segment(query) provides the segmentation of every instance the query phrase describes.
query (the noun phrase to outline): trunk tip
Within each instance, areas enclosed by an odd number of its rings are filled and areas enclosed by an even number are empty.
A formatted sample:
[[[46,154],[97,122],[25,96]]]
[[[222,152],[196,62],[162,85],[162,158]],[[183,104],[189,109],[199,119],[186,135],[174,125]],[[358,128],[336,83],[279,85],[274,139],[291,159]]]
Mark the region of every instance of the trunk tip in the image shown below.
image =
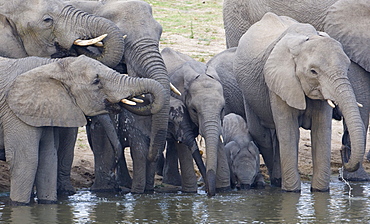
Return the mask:
[[[214,196],[215,196],[216,192],[216,175],[214,170],[208,170],[206,174],[206,178],[207,194],[209,197]]]

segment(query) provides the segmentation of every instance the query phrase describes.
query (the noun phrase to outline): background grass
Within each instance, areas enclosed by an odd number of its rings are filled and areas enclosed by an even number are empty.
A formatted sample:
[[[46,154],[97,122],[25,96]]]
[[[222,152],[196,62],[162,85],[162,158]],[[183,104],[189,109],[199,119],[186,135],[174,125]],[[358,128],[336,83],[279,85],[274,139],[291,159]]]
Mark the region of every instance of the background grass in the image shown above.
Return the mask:
[[[197,60],[205,62],[217,53],[225,49],[225,41],[222,16],[222,0],[163,0],[147,0],[147,2],[152,5],[153,13],[154,18],[162,25],[163,31],[160,43],[162,48],[167,47],[171,47],[184,53],[186,53]]]

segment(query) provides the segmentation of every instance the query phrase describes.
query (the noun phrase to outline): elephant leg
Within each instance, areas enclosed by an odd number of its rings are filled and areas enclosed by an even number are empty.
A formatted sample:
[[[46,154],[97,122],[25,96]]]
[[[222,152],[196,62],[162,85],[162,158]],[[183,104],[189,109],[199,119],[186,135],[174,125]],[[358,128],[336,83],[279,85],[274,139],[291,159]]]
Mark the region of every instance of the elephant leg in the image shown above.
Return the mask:
[[[332,119],[332,108],[324,101],[308,101],[309,105],[306,107],[317,108],[321,108],[318,110],[314,110],[312,114],[311,137],[312,152],[313,170],[313,174],[311,186],[311,191],[328,191],[329,189],[331,169],[330,170],[331,148]]]
[[[163,178],[162,182],[168,184],[176,186],[180,186],[182,185],[181,176],[179,172],[178,159],[179,158],[178,154],[178,150],[176,150],[176,147],[177,143],[172,139],[168,139],[167,142],[167,146],[164,166],[163,173]]]
[[[56,146],[54,140],[54,127],[47,127],[43,128],[43,132],[42,137],[40,143],[38,169],[37,167],[36,179],[35,184],[36,182],[36,187],[37,193],[38,203],[43,204],[49,204],[57,202],[57,180],[58,164],[57,151]]]
[[[281,169],[282,181],[282,190],[286,191],[297,192],[301,191],[301,186],[300,175],[298,171],[298,150],[300,134],[299,129],[298,119],[299,115],[299,111],[292,108],[288,105],[278,96],[272,93],[270,94],[274,123],[275,123],[276,133],[278,139],[279,147]]]
[[[182,192],[195,193],[197,192],[197,179],[194,168],[194,164],[192,154],[190,150],[189,150],[187,146],[181,143],[178,143],[176,149],[177,147],[177,151],[179,159],[181,172]]]
[[[268,170],[271,186],[281,187],[281,168],[280,161],[279,146],[277,138],[275,129],[270,129],[266,128],[261,124],[260,120],[256,115],[249,107],[245,101],[245,107],[246,113],[247,123],[250,128],[250,133],[260,152],[263,158],[265,164]]]
[[[145,189],[146,181],[146,156],[143,151],[138,148],[134,143],[130,147],[130,151],[133,163],[133,176],[131,192],[134,193],[144,193]]]
[[[58,195],[72,195],[76,192],[71,182],[71,171],[74,155],[74,149],[77,137],[78,128],[65,128],[62,127],[54,129],[56,133],[55,134],[57,139],[56,142],[60,144],[57,145],[58,161],[58,168],[57,191]]]
[[[6,157],[10,167],[10,174],[11,178],[10,185],[10,199],[12,204],[17,205],[24,205],[29,204],[34,183],[38,164],[38,160],[39,140],[42,134],[41,128],[36,128],[28,126],[24,124],[19,125],[17,121],[13,121],[8,125],[4,125],[4,130],[6,153]],[[18,131],[14,133],[13,127],[18,127]],[[8,130],[7,126],[11,126]]]
[[[222,192],[231,190],[230,181],[230,171],[226,154],[225,152],[223,143],[219,140],[219,145],[217,153],[217,162],[216,181],[216,191],[218,192]]]
[[[91,117],[91,121],[86,125],[86,129],[88,137],[89,143],[94,155],[94,162],[95,166],[94,170],[95,174],[95,178],[94,183],[91,188],[92,191],[114,191],[118,189],[115,179],[115,172],[114,170],[116,166],[115,161],[115,153],[110,142],[105,130],[104,125],[102,125],[99,116],[110,116],[108,115],[99,115],[97,116]]]

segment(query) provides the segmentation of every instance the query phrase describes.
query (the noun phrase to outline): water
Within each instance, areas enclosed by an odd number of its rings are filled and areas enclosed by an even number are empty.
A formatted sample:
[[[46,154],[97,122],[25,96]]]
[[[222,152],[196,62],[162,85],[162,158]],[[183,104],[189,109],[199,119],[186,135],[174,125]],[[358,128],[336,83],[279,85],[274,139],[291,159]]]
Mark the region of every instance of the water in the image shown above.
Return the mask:
[[[178,193],[172,194],[158,193],[143,195],[124,194],[126,195],[102,193],[97,194],[82,190],[71,196],[59,200],[58,204],[52,205],[42,205],[34,204],[30,206],[10,207],[4,202],[9,199],[7,194],[0,196],[0,223],[95,223],[233,223],[370,223],[370,183],[351,183],[351,198],[349,194],[349,187],[333,176],[330,187],[330,192],[325,193],[319,192],[310,193],[310,184],[306,182],[302,183],[302,193],[283,193],[279,189],[270,187],[260,190],[236,191],[219,194],[214,197],[209,198],[204,191],[199,190],[198,194],[190,194]]]

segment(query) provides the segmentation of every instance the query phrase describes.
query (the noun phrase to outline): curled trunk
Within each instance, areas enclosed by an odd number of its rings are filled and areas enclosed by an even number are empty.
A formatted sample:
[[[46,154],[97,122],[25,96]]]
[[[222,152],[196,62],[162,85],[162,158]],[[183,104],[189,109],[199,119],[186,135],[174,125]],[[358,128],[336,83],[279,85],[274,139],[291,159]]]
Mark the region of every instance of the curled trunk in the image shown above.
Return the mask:
[[[69,49],[72,47],[72,43],[77,39],[91,39],[100,36],[104,34],[108,34],[107,37],[102,40],[103,44],[103,47],[97,48],[91,48],[95,51],[91,51],[86,47],[78,47],[78,52],[98,60],[109,67],[115,67],[122,59],[124,52],[124,40],[123,35],[119,28],[111,21],[107,19],[88,14],[69,5],[63,9],[61,16],[61,26],[55,29],[60,30],[62,38],[58,42],[61,47],[65,49]]]
[[[160,151],[164,150],[168,125],[170,93],[169,79],[166,68],[158,47],[159,43],[153,40],[147,39],[140,39],[133,42],[127,41],[126,45],[126,49],[131,49],[126,51],[125,52],[125,59],[128,63],[127,65],[129,74],[135,74],[138,76],[153,79],[159,82],[165,90],[165,95],[162,109],[157,113],[152,116],[152,124],[150,138],[151,139],[149,148],[148,159],[150,161],[156,161]]]

